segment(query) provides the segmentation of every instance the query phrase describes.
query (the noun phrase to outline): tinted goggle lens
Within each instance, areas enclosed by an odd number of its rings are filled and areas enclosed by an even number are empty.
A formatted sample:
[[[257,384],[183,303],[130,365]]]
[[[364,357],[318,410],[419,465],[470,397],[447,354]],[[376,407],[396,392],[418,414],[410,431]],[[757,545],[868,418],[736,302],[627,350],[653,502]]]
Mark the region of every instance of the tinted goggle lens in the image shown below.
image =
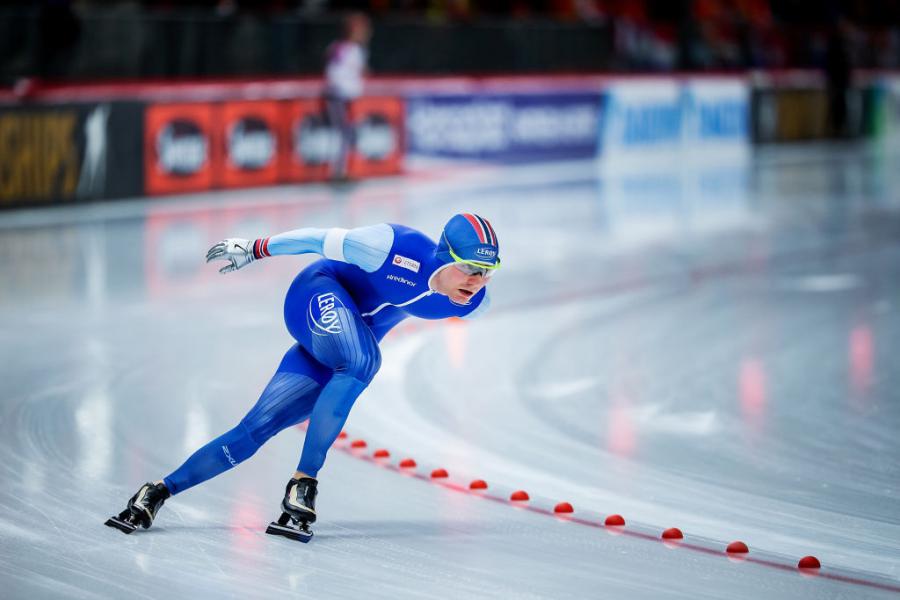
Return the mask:
[[[480,275],[486,279],[490,278],[493,274],[494,269],[492,269],[465,262],[458,262],[453,265],[465,274],[468,275]]]

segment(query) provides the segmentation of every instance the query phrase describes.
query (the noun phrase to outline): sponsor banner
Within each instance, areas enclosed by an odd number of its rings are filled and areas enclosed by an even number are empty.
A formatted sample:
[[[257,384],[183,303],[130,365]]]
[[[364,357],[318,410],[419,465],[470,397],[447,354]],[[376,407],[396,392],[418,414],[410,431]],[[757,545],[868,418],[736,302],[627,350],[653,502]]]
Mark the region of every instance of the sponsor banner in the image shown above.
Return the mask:
[[[351,177],[360,178],[401,173],[404,154],[404,108],[402,100],[398,98],[361,98],[350,105],[350,117],[354,127],[355,137],[354,147],[349,157],[348,173]]]
[[[601,155],[632,151],[644,152],[648,149],[676,150],[680,147],[683,133],[681,85],[671,80],[613,84],[605,92],[602,100],[598,150]]]
[[[706,158],[718,158],[728,154],[746,154],[748,150],[749,90],[745,81],[737,79],[701,78],[681,81],[659,79],[611,84],[604,93],[601,105],[598,150],[602,164],[616,168],[631,164],[638,166],[654,159],[669,160],[677,154],[681,160],[700,153]]]
[[[226,187],[241,187],[259,185],[272,185],[278,181],[279,171],[278,157],[279,145],[280,112],[278,103],[273,101],[228,102],[221,106],[221,122],[224,129],[221,139],[224,159],[221,172],[215,174],[221,177],[221,184]]]
[[[764,92],[758,106],[764,107],[761,116],[767,114],[764,122],[761,118],[757,128],[757,141],[764,143],[769,142],[792,142],[817,139],[826,139],[828,135],[828,100],[826,92],[821,89],[776,89]]]
[[[685,90],[685,100],[684,113],[685,127],[684,136],[687,143],[710,147],[734,146],[740,148],[745,148],[749,141],[750,96],[749,87],[745,81],[736,79],[699,79],[686,81]]]
[[[48,109],[3,110],[0,114],[0,204],[7,206],[23,203],[69,201],[76,199],[86,141],[84,133],[85,111],[83,107],[60,107]]]
[[[900,77],[892,77],[887,80],[886,111],[886,129],[888,134],[892,140],[900,144]]]
[[[116,140],[129,135],[139,136],[139,128],[133,122],[135,107],[129,103],[102,103],[98,104],[14,107],[0,110],[0,207],[68,202],[108,197],[111,191],[132,193],[139,192],[139,171],[129,167],[128,161],[137,160],[133,149],[126,144],[116,144]]]
[[[398,98],[362,98],[350,104],[349,113],[353,127],[355,143],[348,157],[348,175],[355,178],[401,173],[404,153],[403,101]],[[338,128],[332,126],[325,114],[322,101],[318,99],[307,99],[285,103],[282,125],[288,147],[281,160],[281,171],[283,179],[289,181],[325,180],[331,176],[332,164],[340,148],[340,133]]]
[[[894,76],[884,76],[874,87],[873,94],[876,98],[872,111],[872,132],[876,138],[886,141],[892,147],[900,147],[900,77]]]
[[[295,182],[323,180],[329,178],[331,160],[339,145],[339,131],[329,126],[324,110],[323,103],[320,99],[304,99],[284,103],[282,109],[282,130],[286,142],[286,147],[280,158],[280,171],[282,180]]]
[[[463,95],[433,95],[411,96],[407,98],[406,122],[410,155],[497,160],[538,160],[595,156],[597,141],[598,109],[601,93],[571,93],[469,94]]]
[[[159,194],[209,190],[213,186],[215,174],[222,172],[222,160],[218,138],[216,107],[208,103],[189,104],[152,105],[147,107],[145,114],[144,158],[145,168],[145,185],[147,194]]]
[[[146,111],[144,157],[146,193],[155,194],[202,191],[218,187],[239,187],[323,180],[331,176],[331,165],[339,149],[339,132],[327,122],[320,99],[304,99],[291,101],[249,101],[149,106]],[[349,156],[348,170],[349,176],[360,178],[401,172],[404,151],[403,134],[403,102],[396,98],[365,98],[353,103],[349,110],[354,124],[356,145]]]
[[[600,192],[611,239],[623,245],[654,243],[692,231],[724,231],[746,221],[750,177],[749,88],[744,80],[733,78],[690,78],[685,80],[661,79],[618,83],[609,87],[602,102],[599,150]]]

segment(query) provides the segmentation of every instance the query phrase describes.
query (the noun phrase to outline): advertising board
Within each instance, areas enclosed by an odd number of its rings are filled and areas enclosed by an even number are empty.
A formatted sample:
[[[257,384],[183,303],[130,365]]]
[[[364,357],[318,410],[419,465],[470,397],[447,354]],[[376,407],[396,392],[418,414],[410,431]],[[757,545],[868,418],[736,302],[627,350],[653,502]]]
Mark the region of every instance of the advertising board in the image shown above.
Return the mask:
[[[99,103],[93,104],[28,105],[0,109],[0,207],[64,203],[132,194],[140,191],[140,170],[133,167],[140,155],[139,143],[129,144],[129,140],[139,139],[139,107],[132,103]]]
[[[221,147],[219,143],[220,133],[214,113],[217,107],[209,103],[173,104],[151,105],[146,108],[145,117],[144,156],[146,194],[157,194],[210,190],[213,185],[216,174],[222,170]]]
[[[596,153],[599,92],[548,93],[492,93],[413,95],[407,97],[406,121],[409,154],[417,156],[512,161],[540,160],[591,157]]]

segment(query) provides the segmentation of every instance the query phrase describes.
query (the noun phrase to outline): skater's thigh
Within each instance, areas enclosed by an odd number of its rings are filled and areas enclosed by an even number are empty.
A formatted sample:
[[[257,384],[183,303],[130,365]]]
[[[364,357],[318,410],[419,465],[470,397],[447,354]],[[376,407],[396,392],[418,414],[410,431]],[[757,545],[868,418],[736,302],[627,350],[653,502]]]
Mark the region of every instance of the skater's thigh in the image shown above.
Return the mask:
[[[337,281],[327,275],[310,279],[301,287],[290,291],[285,307],[285,319],[289,330],[301,346],[315,361],[333,370],[349,371],[363,379],[372,376],[380,364],[380,353],[376,338],[363,320],[353,298]]]

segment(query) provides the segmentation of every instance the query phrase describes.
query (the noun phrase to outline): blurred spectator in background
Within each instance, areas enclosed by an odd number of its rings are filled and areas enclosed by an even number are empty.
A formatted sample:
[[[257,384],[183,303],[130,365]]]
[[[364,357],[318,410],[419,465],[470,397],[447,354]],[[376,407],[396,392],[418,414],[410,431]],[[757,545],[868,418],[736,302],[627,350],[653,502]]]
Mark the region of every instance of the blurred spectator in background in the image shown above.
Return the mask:
[[[322,69],[318,57],[338,15],[352,10],[358,23],[329,51],[330,97],[347,100],[348,81],[355,78],[359,89],[367,57],[368,24],[362,13],[375,14],[397,42],[393,47],[380,46],[370,60],[382,70],[425,73],[563,71],[569,70],[637,72],[728,71],[748,69],[823,68],[829,79],[835,127],[848,118],[840,90],[847,86],[848,59],[856,68],[900,68],[900,0],[547,0],[0,0],[0,84],[35,76],[53,79],[86,80],[110,77],[198,77],[283,75],[290,72],[312,75]],[[421,33],[442,49],[426,61],[400,60],[396,48],[411,40],[422,41]],[[575,68],[567,48],[582,46]],[[473,39],[485,48],[473,61]],[[351,63],[357,63],[360,75],[353,77]]]
[[[350,150],[355,142],[354,129],[350,118],[349,109],[350,103],[362,94],[367,65],[367,45],[371,35],[371,27],[368,17],[361,13],[351,13],[344,18],[342,38],[332,43],[326,51],[324,102],[329,125],[339,131],[339,144],[332,163],[332,178],[336,181],[347,180],[347,162]]]

